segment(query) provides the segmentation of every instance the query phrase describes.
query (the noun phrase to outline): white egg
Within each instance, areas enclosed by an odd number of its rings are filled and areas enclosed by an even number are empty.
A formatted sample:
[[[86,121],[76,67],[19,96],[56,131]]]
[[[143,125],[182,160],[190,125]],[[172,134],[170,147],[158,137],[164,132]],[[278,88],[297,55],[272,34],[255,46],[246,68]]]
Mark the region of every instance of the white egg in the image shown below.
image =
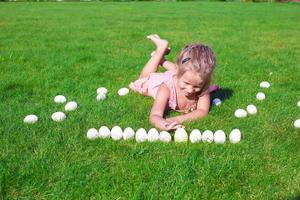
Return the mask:
[[[154,142],[158,140],[159,138],[159,132],[156,130],[158,129],[152,128],[148,131],[148,141],[150,142]]]
[[[260,87],[263,88],[269,88],[270,87],[270,83],[266,81],[264,81],[260,83]]]
[[[24,120],[24,123],[33,124],[37,122],[38,121],[38,117],[36,115],[30,114],[32,115],[28,115],[24,118],[23,122]]]
[[[110,129],[109,128],[105,126],[101,126],[99,130],[99,137],[102,138],[109,138],[111,134]]]
[[[122,129],[118,126],[114,126],[111,130],[111,138],[116,141],[121,139],[123,137],[123,133]]]
[[[214,139],[214,135],[212,131],[208,130],[205,130],[202,134],[202,141],[205,142],[212,143]]]
[[[51,116],[54,121],[58,122],[62,121],[66,119],[66,115],[62,112],[56,112],[51,115],[53,116]]]
[[[87,138],[90,139],[96,139],[98,137],[98,133],[97,129],[93,128],[92,128],[88,130],[87,133]]]
[[[143,128],[141,128],[137,130],[136,133],[135,138],[138,143],[147,141],[148,138],[146,130]]]
[[[243,109],[237,109],[234,114],[237,118],[243,118],[247,116],[247,112]]]
[[[76,102],[74,101],[70,101],[72,102],[68,102],[65,106],[65,110],[68,111],[72,111],[76,110],[78,106]]]
[[[62,95],[57,95],[54,99],[55,103],[61,104],[66,102],[66,97]]]
[[[96,98],[98,102],[99,101],[106,99],[106,94],[104,93],[99,93]]]
[[[214,100],[213,98],[213,104],[217,106],[221,105],[222,102],[221,101],[219,98],[215,98]]]
[[[162,142],[166,143],[170,142],[172,138],[169,132],[165,131],[161,131],[163,132],[160,132],[159,136],[159,140]]]
[[[104,87],[101,87],[97,89],[97,94],[103,93],[101,94],[107,94],[108,90]]]
[[[124,96],[128,94],[129,93],[129,89],[127,88],[122,88],[120,89],[119,89],[118,93],[120,96]]]
[[[132,138],[133,138],[135,133],[133,129],[129,127],[127,127],[123,132],[123,138],[124,140],[128,140]]]
[[[196,143],[201,141],[201,133],[198,129],[194,129],[194,131],[193,129],[189,137],[191,143]]]
[[[256,98],[261,101],[265,99],[265,94],[263,92],[259,92],[258,94],[257,92]]]
[[[239,129],[233,129],[230,134],[229,137],[230,142],[234,144],[240,142],[241,138],[241,133]]]
[[[296,128],[300,128],[300,119],[297,119],[294,123],[294,127]]]
[[[257,109],[256,106],[255,106],[251,104],[252,105],[248,105],[246,109],[247,109],[247,112],[251,115],[255,115],[257,113]]]
[[[188,135],[186,131],[184,130],[186,129],[180,128],[176,130],[174,136],[174,141],[177,142],[187,142],[188,138]]]
[[[300,107],[300,101],[298,101],[297,106]]]
[[[217,130],[214,134],[214,142],[218,144],[222,144],[225,143],[226,139],[226,135],[225,135],[224,131],[220,130]]]

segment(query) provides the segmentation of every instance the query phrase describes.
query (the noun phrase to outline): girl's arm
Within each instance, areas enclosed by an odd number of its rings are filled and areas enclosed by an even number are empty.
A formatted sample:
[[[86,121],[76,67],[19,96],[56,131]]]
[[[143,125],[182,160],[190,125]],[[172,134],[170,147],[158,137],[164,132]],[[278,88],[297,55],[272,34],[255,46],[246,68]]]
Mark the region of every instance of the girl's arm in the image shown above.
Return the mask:
[[[181,127],[181,125],[177,122],[173,120],[167,120],[163,118],[163,117],[168,100],[170,96],[170,94],[169,90],[165,84],[161,84],[157,92],[155,100],[151,110],[150,117],[150,121],[153,126],[162,130],[173,130],[173,129]]]
[[[204,117],[205,116],[208,114],[210,105],[210,94],[206,94],[199,98],[199,99],[197,103],[197,109],[189,113],[185,114],[170,118],[167,119],[169,120],[176,121],[181,124],[182,122],[187,121],[193,120]]]
[[[171,62],[166,60],[163,58],[160,64],[162,65],[160,66],[162,66],[167,70],[177,70],[177,68],[175,64]]]

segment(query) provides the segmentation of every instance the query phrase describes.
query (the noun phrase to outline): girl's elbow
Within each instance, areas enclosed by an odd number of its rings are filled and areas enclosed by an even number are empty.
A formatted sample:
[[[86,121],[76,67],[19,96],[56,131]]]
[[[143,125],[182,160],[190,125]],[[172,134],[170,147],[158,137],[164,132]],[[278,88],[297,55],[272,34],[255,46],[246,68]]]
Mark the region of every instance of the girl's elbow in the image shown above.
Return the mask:
[[[207,116],[209,112],[210,111],[207,110],[203,111],[203,117]]]
[[[199,110],[199,114],[198,112],[197,117],[198,118],[206,117],[208,115],[209,111],[207,110]]]
[[[154,115],[150,115],[149,118],[149,122],[152,123],[150,124],[154,126],[155,122],[155,116]]]

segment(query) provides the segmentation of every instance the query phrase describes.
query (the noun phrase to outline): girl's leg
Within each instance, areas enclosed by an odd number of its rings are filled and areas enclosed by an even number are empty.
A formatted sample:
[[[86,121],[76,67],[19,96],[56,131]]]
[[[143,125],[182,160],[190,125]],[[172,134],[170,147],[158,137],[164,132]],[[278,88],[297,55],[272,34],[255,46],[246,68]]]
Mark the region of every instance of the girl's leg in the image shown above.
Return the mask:
[[[148,76],[152,73],[153,73],[157,72],[159,64],[163,58],[168,47],[168,43],[166,40],[160,39],[158,35],[150,35],[146,37],[151,40],[156,46],[156,50],[152,57],[149,60],[144,67],[141,73],[139,78],[143,78]]]
[[[177,68],[175,64],[169,61],[165,60],[165,57],[163,57],[160,62],[159,65],[160,65],[166,69],[167,70],[177,70]],[[171,50],[171,49],[172,48],[168,47],[165,53],[165,55],[168,55]],[[154,50],[151,54],[152,57],[155,53],[155,52]]]

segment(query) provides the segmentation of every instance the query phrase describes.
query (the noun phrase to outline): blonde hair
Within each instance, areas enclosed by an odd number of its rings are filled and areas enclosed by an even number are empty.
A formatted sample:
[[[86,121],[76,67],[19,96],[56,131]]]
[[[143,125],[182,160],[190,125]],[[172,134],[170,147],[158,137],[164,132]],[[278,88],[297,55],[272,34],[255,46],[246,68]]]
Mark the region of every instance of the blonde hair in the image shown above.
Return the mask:
[[[200,78],[204,81],[203,90],[200,92],[204,92],[209,86],[214,69],[216,62],[215,54],[214,53],[212,49],[206,45],[202,44],[192,44],[185,46],[185,48],[181,50],[181,51],[177,57],[176,62],[178,69],[177,77],[181,77],[186,71],[190,70],[195,72],[199,74]]]

